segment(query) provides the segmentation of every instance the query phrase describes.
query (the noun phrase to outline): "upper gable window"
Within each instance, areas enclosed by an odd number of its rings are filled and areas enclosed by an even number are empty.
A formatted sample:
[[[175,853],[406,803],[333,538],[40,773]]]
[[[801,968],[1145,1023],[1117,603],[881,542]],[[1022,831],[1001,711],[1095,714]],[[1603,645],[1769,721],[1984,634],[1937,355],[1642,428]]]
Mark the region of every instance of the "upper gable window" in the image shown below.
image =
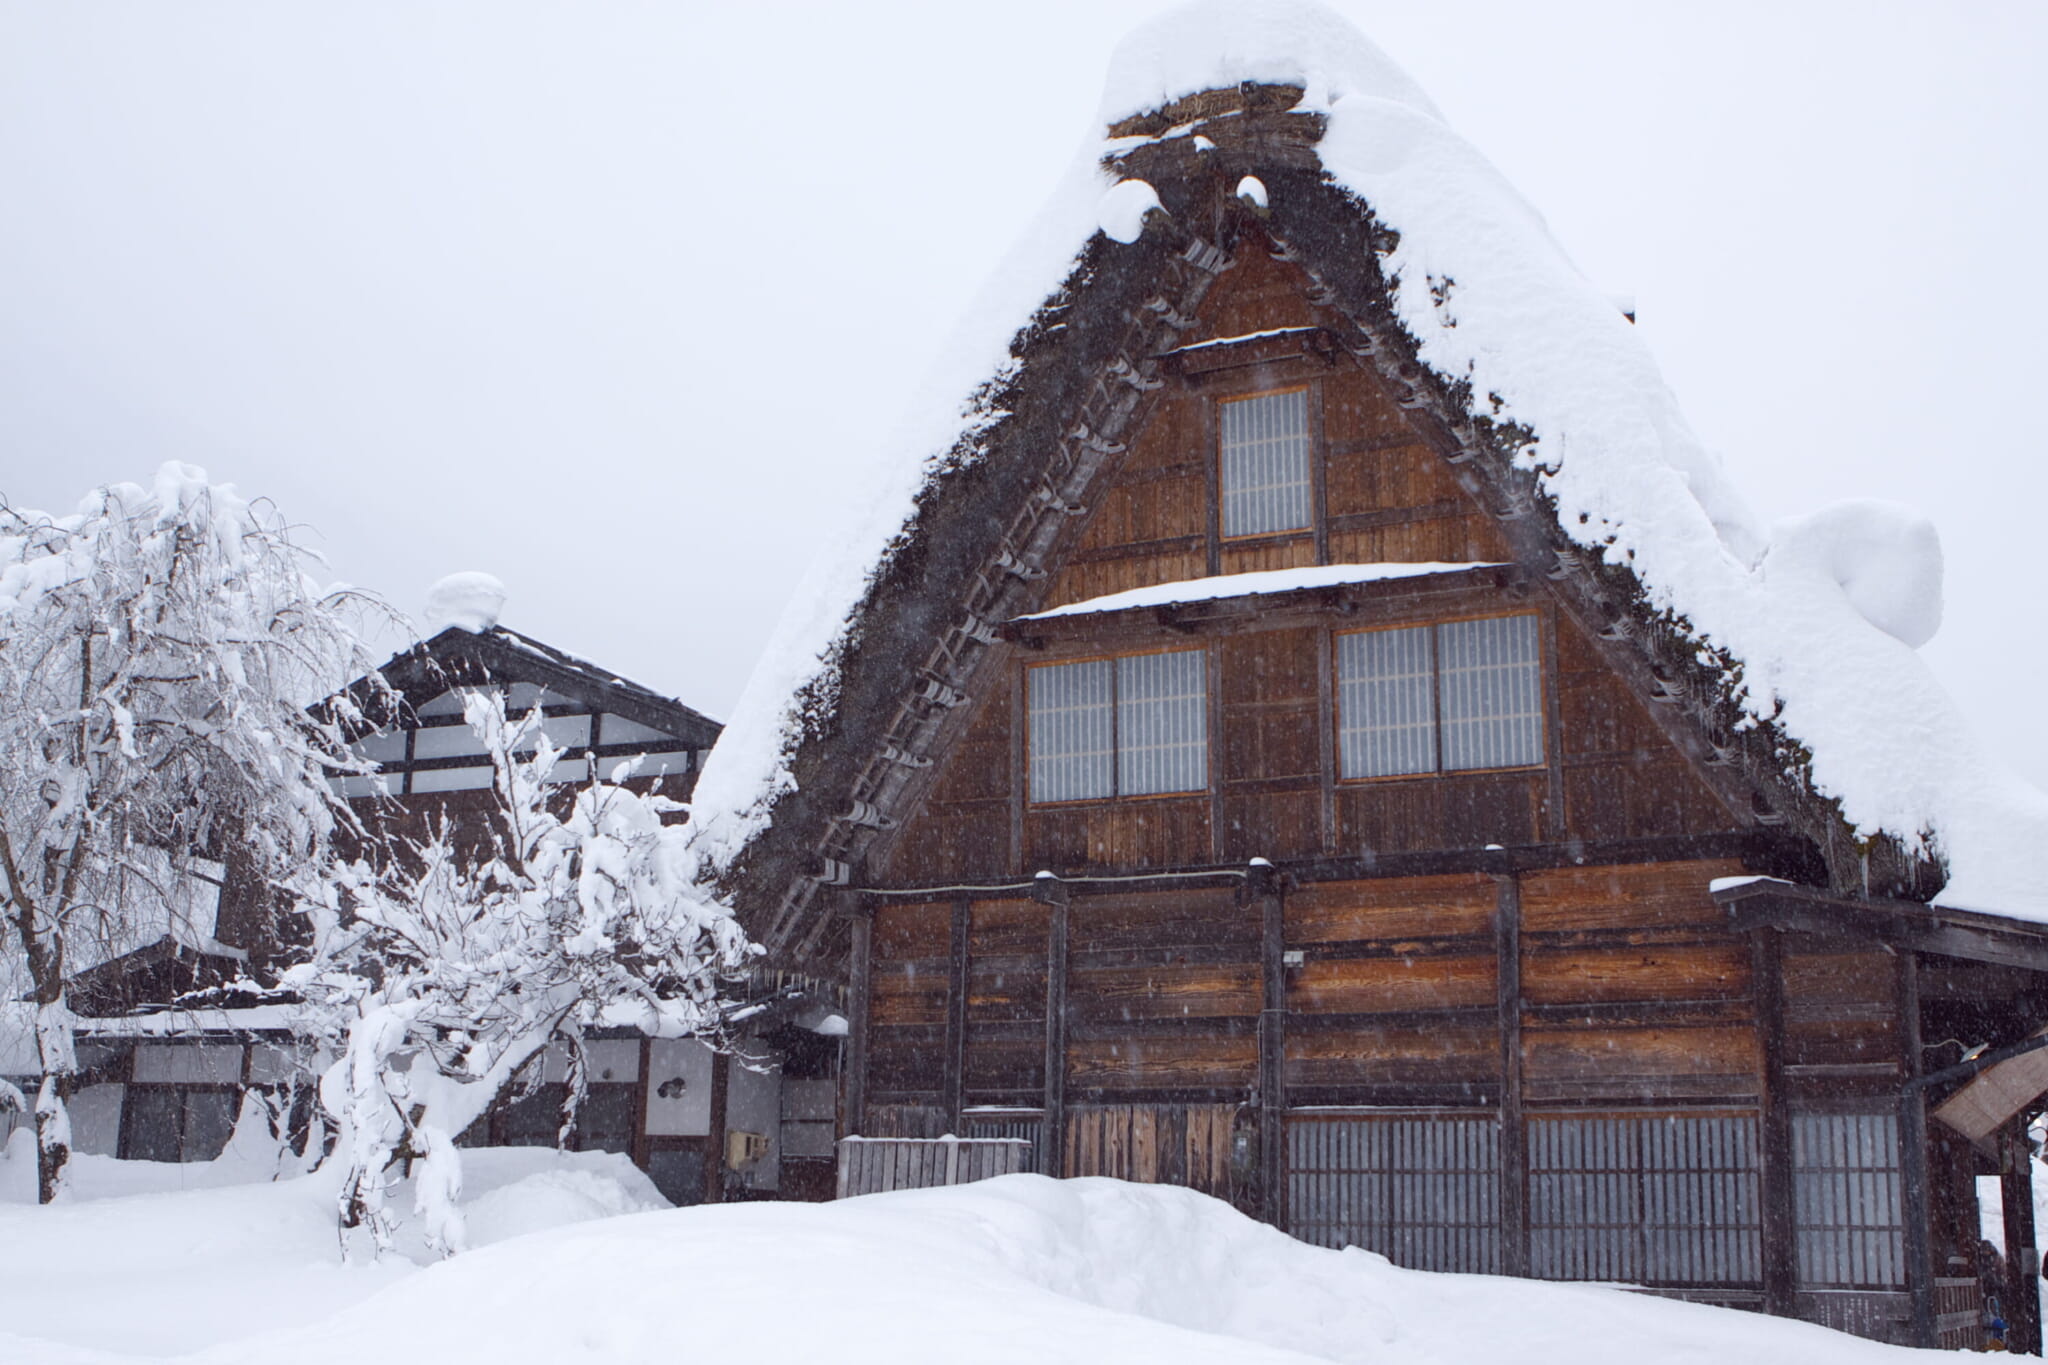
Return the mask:
[[[1348,633],[1338,636],[1339,740],[1341,777],[1356,778],[1530,766],[1543,762],[1543,714],[1537,620],[1530,614],[1404,628]]]
[[[1303,529],[1312,524],[1308,390],[1295,389],[1223,402],[1219,406],[1219,485],[1221,492],[1221,530],[1224,537],[1254,536]]]
[[[1207,787],[1206,655],[1194,650],[1036,666],[1027,671],[1030,799],[1042,803],[1203,790]]]

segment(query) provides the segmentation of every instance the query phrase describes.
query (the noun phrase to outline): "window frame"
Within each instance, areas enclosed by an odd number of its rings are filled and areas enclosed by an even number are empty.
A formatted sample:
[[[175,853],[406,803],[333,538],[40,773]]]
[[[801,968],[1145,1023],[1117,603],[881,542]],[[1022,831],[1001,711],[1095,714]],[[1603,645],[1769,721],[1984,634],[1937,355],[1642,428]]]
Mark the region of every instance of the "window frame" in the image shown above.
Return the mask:
[[[1245,545],[1265,541],[1285,541],[1319,536],[1323,515],[1321,415],[1320,389],[1313,381],[1303,381],[1253,389],[1247,392],[1215,395],[1210,402],[1209,426],[1211,452],[1209,462],[1210,511],[1215,543],[1218,547]],[[1252,532],[1230,533],[1225,526],[1226,485],[1225,480],[1224,409],[1230,405],[1296,393],[1303,394],[1307,517],[1299,526]]]
[[[1126,801],[1182,800],[1212,793],[1215,785],[1212,755],[1216,709],[1212,695],[1212,652],[1207,644],[1170,645],[1113,652],[1093,652],[1024,664],[1019,691],[1023,803],[1027,810],[1048,810]],[[1199,786],[1169,791],[1128,794],[1121,792],[1123,762],[1120,670],[1115,666],[1120,660],[1168,654],[1193,654],[1201,660],[1203,713],[1202,718],[1203,783]],[[1104,795],[1045,800],[1036,799],[1032,794],[1031,675],[1033,670],[1094,662],[1110,662],[1110,770],[1112,790]]]
[[[240,1082],[136,1081],[117,1082],[123,1086],[115,1148],[118,1160],[145,1160],[161,1164],[200,1164],[217,1159],[234,1142],[234,1130],[240,1119],[243,1097],[256,1087]],[[141,1094],[173,1098],[175,1103],[177,1156],[169,1160],[133,1155],[144,1142],[140,1129],[143,1120],[134,1103]],[[228,1132],[220,1149],[207,1157],[192,1156],[188,1095],[196,1093],[219,1094],[228,1097]]]
[[[1540,772],[1550,767],[1554,739],[1551,721],[1551,680],[1546,663],[1549,656],[1546,618],[1542,610],[1478,610],[1440,617],[1397,621],[1332,632],[1329,658],[1331,709],[1330,719],[1332,779],[1335,785],[1348,786],[1433,779],[1455,776]],[[1441,653],[1435,633],[1440,627],[1464,622],[1526,617],[1535,621],[1535,658],[1537,694],[1538,756],[1530,763],[1487,767],[1450,768],[1443,765],[1444,742]],[[1342,637],[1419,628],[1430,631],[1430,681],[1431,751],[1436,766],[1422,771],[1352,777],[1343,772],[1344,735]]]

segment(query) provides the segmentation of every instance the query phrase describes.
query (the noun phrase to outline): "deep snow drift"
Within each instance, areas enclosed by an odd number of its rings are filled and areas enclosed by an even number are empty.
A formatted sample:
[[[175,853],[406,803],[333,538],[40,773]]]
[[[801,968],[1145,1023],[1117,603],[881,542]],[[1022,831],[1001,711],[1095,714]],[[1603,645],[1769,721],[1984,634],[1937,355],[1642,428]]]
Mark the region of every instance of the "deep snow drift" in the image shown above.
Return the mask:
[[[1741,663],[1740,701],[1753,717],[1773,720],[1810,755],[1812,780],[1860,832],[1930,843],[1950,867],[1942,904],[2048,921],[2048,798],[1988,754],[1914,649],[1939,623],[1940,549],[1931,526],[1903,508],[1851,501],[1775,528],[1759,525],[1681,413],[1642,337],[1567,258],[1536,211],[1458,134],[1407,75],[1340,17],[1312,0],[1196,0],[1136,29],[1114,56],[1097,126],[1198,91],[1246,80],[1303,85],[1302,107],[1329,117],[1319,154],[1330,179],[1357,194],[1400,239],[1385,265],[1394,281],[1394,310],[1438,375],[1469,384],[1497,419],[1523,424],[1536,438],[1517,456],[1556,501],[1561,527],[1591,554],[1631,565],[1656,606],[1683,616],[1702,641]],[[845,543],[821,557],[780,625],[695,789],[697,844],[715,872],[739,854],[793,782],[786,759],[805,722],[794,706],[811,686],[828,693],[869,578],[897,544],[922,486],[1008,414],[962,410],[968,395],[1015,364],[1010,340],[1061,283],[1095,233],[1132,241],[1155,200],[1149,185],[1107,182],[1098,162],[1120,144],[1091,139],[1033,227],[966,317],[926,393],[874,466],[869,513],[851,517]]]
[[[0,1361],[12,1365],[64,1365],[68,1362],[162,1358],[281,1328],[316,1322],[409,1276],[429,1260],[415,1220],[400,1230],[401,1255],[380,1264],[342,1265],[335,1225],[335,1181],[318,1175],[270,1182],[276,1154],[232,1147],[217,1162],[188,1164],[127,1161],[75,1153],[69,1166],[70,1201],[47,1209],[35,1206],[35,1152],[29,1132],[17,1131],[0,1161]],[[646,1177],[623,1156],[530,1149],[468,1149],[463,1158],[470,1239],[479,1246],[562,1224],[668,1207]],[[392,1201],[409,1207],[411,1193],[401,1186]]]
[[[225,1320],[205,1324],[215,1344],[192,1359],[222,1365],[359,1365],[367,1358],[486,1365],[708,1361],[1072,1365],[1077,1362],[1268,1365],[1316,1360],[1394,1365],[1516,1361],[1520,1365],[1642,1365],[1646,1362],[1743,1360],[1744,1365],[1869,1365],[1917,1356],[1801,1324],[1596,1288],[1402,1271],[1368,1252],[1312,1249],[1188,1189],[1018,1175],[970,1186],[862,1198],[828,1205],[745,1204],[645,1213],[510,1239],[420,1271],[319,1264],[300,1184],[103,1201],[60,1210],[9,1210],[0,1226],[0,1314],[15,1333],[47,1331],[56,1342],[0,1337],[0,1358],[43,1365],[127,1365],[177,1350],[207,1333],[176,1319],[195,1299],[236,1300],[253,1315],[232,1335]],[[534,1202],[532,1177],[500,1188],[507,1202]],[[120,1355],[69,1344],[107,1340],[126,1333]]]

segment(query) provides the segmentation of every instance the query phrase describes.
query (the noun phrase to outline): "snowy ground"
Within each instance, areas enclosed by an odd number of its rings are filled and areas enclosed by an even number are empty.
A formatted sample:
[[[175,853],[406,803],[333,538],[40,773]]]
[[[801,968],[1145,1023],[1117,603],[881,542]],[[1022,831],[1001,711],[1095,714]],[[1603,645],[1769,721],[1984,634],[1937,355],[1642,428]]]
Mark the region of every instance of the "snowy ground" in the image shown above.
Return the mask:
[[[88,1159],[80,1164],[77,1201],[54,1209],[0,1205],[0,1359],[15,1365],[126,1365],[169,1358],[240,1365],[422,1359],[439,1365],[733,1360],[891,1365],[1034,1362],[1300,1363],[1602,1365],[1742,1360],[1743,1365],[1869,1365],[1916,1356],[1807,1326],[1593,1288],[1399,1271],[1372,1254],[1311,1249],[1189,1190],[1097,1180],[1055,1182],[1032,1176],[821,1205],[759,1204],[647,1211],[659,1198],[620,1158],[532,1151],[469,1152],[470,1223],[480,1249],[442,1264],[339,1265],[325,1193],[317,1178],[149,1193],[133,1191],[180,1169]],[[16,1160],[0,1161],[0,1195],[19,1195]]]

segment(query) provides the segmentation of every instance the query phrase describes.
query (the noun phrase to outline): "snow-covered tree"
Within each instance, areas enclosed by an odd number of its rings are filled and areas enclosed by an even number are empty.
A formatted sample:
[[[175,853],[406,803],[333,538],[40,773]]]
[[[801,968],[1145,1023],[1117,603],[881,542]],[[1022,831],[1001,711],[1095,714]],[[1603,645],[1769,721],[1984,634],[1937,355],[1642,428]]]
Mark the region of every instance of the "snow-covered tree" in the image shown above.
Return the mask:
[[[166,464],[149,488],[120,483],[96,489],[67,517],[0,507],[0,884],[8,947],[20,954],[35,1001],[42,1084],[35,1102],[40,1198],[56,1198],[71,1145],[65,1103],[77,1067],[64,981],[86,950],[134,940],[143,920],[176,906],[193,859],[230,860],[236,873],[281,892],[303,884],[323,867],[338,814],[327,780],[332,769],[350,770],[346,714],[310,717],[304,707],[345,681],[374,672],[354,627],[373,602],[346,590],[322,590],[274,509],[247,501],[188,465]]]
[[[345,1247],[350,1229],[365,1228],[379,1253],[389,1247],[396,1220],[386,1201],[387,1170],[400,1158],[413,1162],[416,1209],[429,1242],[448,1254],[463,1249],[459,1160],[453,1139],[479,1117],[553,1038],[575,1041],[588,1025],[621,1023],[668,1036],[718,1034],[721,982],[740,972],[756,953],[726,908],[705,898],[695,881],[683,831],[662,821],[678,803],[601,780],[569,796],[546,782],[562,752],[544,739],[539,712],[508,720],[498,693],[480,688],[465,696],[465,716],[492,758],[495,796],[479,857],[479,831],[438,825],[423,839],[346,867],[310,909],[316,922],[314,959],[290,975],[340,1058],[322,1079],[322,1105],[341,1123],[339,1212]]]

